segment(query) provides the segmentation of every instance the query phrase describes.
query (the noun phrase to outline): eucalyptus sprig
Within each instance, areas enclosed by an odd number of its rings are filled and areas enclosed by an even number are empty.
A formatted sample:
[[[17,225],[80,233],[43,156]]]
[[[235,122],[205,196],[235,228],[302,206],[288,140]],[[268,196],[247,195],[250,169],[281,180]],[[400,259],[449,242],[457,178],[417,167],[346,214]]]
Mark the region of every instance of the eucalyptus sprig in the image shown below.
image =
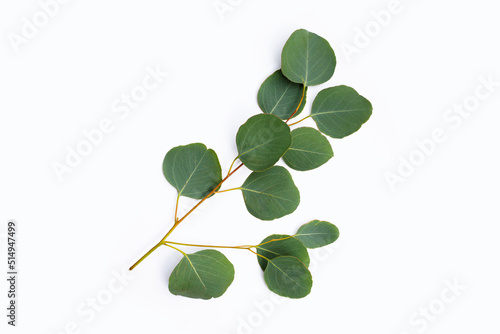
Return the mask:
[[[318,248],[332,243],[340,236],[337,227],[329,222],[314,220],[301,226],[294,235],[274,234],[254,245],[226,246],[192,244],[170,241],[169,236],[184,220],[206,200],[219,193],[238,190],[242,192],[244,202],[249,213],[258,219],[269,221],[291,214],[299,206],[300,194],[288,170],[284,167],[274,165],[282,158],[289,168],[299,171],[306,171],[320,167],[334,156],[329,140],[323,134],[336,138],[342,138],[355,132],[370,118],[372,111],[371,103],[352,88],[345,86],[327,88],[319,92],[313,102],[310,114],[298,121],[288,123],[303,111],[306,101],[308,87],[323,84],[332,77],[336,66],[335,54],[328,41],[313,33],[302,29],[294,32],[286,42],[281,55],[281,68],[269,76],[260,87],[257,98],[259,106],[263,112],[248,119],[239,129],[236,136],[237,155],[224,178],[217,154],[200,142],[173,148],[166,154],[163,164],[163,172],[167,180],[177,191],[173,226],[159,242],[129,269],[134,268],[159,247],[166,246],[179,252],[184,256],[171,273],[169,280],[169,289],[172,294],[193,298],[208,299],[220,297],[234,280],[234,267],[225,255],[213,248],[246,250],[256,255],[259,264],[264,273],[264,279],[269,289],[279,295],[291,298],[302,298],[309,294],[312,286],[312,278],[308,269],[309,261],[308,248]],[[222,190],[220,186],[243,166],[252,171],[240,187]],[[182,196],[200,200],[197,204],[182,216],[178,215],[179,201]],[[319,130],[310,127],[290,128],[310,117],[314,120]],[[180,250],[181,246],[209,248],[190,254]],[[241,162],[235,167],[237,161]]]

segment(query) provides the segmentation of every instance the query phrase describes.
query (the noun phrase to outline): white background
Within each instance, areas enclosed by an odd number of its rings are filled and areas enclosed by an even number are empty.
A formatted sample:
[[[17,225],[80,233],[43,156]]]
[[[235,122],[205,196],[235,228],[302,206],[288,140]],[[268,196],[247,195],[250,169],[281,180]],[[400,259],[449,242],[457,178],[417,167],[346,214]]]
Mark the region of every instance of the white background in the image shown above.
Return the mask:
[[[275,333],[463,333],[499,333],[500,292],[498,187],[500,162],[498,158],[500,86],[493,87],[488,97],[475,99],[476,88],[487,94],[479,78],[500,82],[498,5],[490,0],[460,1],[403,0],[382,29],[372,14],[390,7],[388,1],[262,1],[168,1],[69,1],[16,51],[10,40],[42,9],[36,0],[0,3],[0,157],[0,219],[3,233],[9,218],[18,221],[19,293],[18,326],[7,333]],[[342,140],[330,140],[336,156],[325,166],[307,173],[291,172],[301,192],[301,205],[294,214],[272,222],[261,222],[246,212],[240,193],[232,192],[216,196],[176,230],[171,240],[217,244],[255,244],[271,233],[292,233],[311,218],[331,221],[339,227],[342,236],[335,245],[314,253],[313,290],[307,298],[274,303],[253,254],[241,251],[224,251],[236,268],[236,279],[222,298],[204,301],[172,296],[168,290],[168,275],[181,257],[169,249],[160,249],[133,271],[125,286],[113,279],[160,239],[172,223],[175,192],[162,175],[161,164],[166,151],[175,146],[199,141],[216,150],[225,171],[236,154],[234,138],[239,125],[258,111],[256,93],[263,80],[280,66],[280,52],[287,38],[297,28],[306,28],[329,40],[337,55],[337,72],[328,84],[309,89],[309,106],[320,89],[339,84],[351,85],[374,104],[373,116],[357,133]],[[55,162],[64,163],[68,151],[84,139],[83,131],[97,128],[102,119],[112,119],[114,127],[82,162],[59,181],[52,167]],[[113,103],[142,83],[148,68],[159,68],[169,75],[125,118],[113,112]],[[411,157],[420,164],[392,188],[385,178]],[[446,139],[423,157],[415,141],[429,140],[435,129],[441,129]],[[1,332],[5,332],[6,283],[1,279]],[[470,102],[468,117],[461,119],[449,109]],[[242,169],[227,186],[239,186],[249,172]],[[107,304],[92,312],[89,302],[98,297]],[[232,10],[218,13],[213,4],[229,5]],[[184,212],[195,202],[184,200],[180,210]],[[359,32],[368,29],[371,36],[364,42]],[[5,242],[2,238],[1,262],[5,263]],[[355,55],[344,51],[347,45],[357,48]],[[447,285],[461,285],[455,293]]]

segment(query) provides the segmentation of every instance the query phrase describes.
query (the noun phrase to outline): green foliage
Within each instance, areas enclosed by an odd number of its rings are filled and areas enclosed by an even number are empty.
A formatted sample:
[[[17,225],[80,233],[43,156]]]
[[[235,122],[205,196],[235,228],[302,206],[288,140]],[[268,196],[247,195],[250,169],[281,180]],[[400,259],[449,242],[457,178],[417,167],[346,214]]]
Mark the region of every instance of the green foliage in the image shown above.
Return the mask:
[[[280,296],[292,298],[302,298],[306,296],[310,293],[312,286],[312,277],[310,272],[304,264],[300,260],[295,257],[289,256],[281,256],[270,260],[268,265],[264,273],[264,279],[269,289]]]
[[[221,182],[222,178],[220,163],[215,152],[204,145],[199,143],[176,147],[170,150],[166,155],[163,164],[163,172],[169,183],[177,189],[179,196],[184,196],[196,199],[201,199],[211,191]]]
[[[258,102],[259,106],[264,113],[275,115],[281,119],[286,120],[293,114],[295,118],[304,109],[306,101],[305,96],[302,100],[302,97],[304,86],[290,81],[282,74],[281,70],[277,70],[272,75],[267,78],[261,86],[258,92]],[[300,107],[296,113],[294,113],[299,103],[301,103]]]
[[[307,248],[318,248],[332,243],[338,239],[339,233],[337,227],[329,222],[315,220],[301,226],[298,230],[296,234],[292,235],[273,234],[264,239],[260,244],[255,246],[257,250],[257,257],[259,264],[264,271],[265,282],[270,290],[282,296],[293,298],[301,298],[307,295],[310,291],[312,284],[311,275],[307,268],[310,261]]]
[[[276,166],[262,172],[253,172],[245,181],[241,187],[246,207],[250,214],[262,220],[272,220],[280,218],[293,212],[298,207],[300,200],[300,195],[298,190],[294,183],[290,174],[284,167]]]
[[[294,237],[299,240],[303,243],[305,247],[310,248],[316,248],[325,246],[334,242],[338,239],[339,235],[339,231],[336,226],[328,222],[324,221],[314,220],[300,227]]]
[[[328,42],[323,38],[306,30],[302,29],[294,32],[290,37],[283,48],[281,60],[282,70],[283,74],[292,82],[301,83],[307,86],[315,86],[326,82],[332,77],[336,66],[336,58],[334,52]]]
[[[317,124],[320,131],[333,138],[343,138],[357,131],[370,117],[372,113],[372,106],[370,102],[356,92],[353,88],[345,86],[339,86],[328,88],[319,92],[313,103],[311,114],[313,119]]]
[[[302,242],[289,235],[274,234],[264,239],[256,248],[259,255],[257,258],[259,264],[264,271],[267,265],[268,261],[280,256],[292,256],[297,258],[304,263],[304,265],[308,266],[310,261],[309,255],[307,249]]]
[[[238,154],[223,179],[218,157],[214,151],[199,143],[172,148],[166,155],[163,164],[163,172],[167,180],[178,191],[173,225],[163,238],[132,266],[131,270],[162,245],[183,253],[183,257],[171,273],[169,280],[169,289],[172,294],[191,298],[206,299],[217,298],[224,294],[234,279],[234,267],[222,253],[211,249],[202,250],[192,254],[185,253],[177,247],[190,247],[237,249],[249,251],[256,255],[269,289],[279,295],[291,298],[303,298],[311,292],[312,278],[308,268],[310,259],[308,249],[329,245],[338,239],[339,231],[336,226],[326,221],[314,220],[301,226],[294,235],[273,234],[264,239],[260,244],[240,246],[224,246],[189,244],[170,241],[169,236],[192,212],[213,195],[232,190],[241,190],[246,208],[250,214],[258,219],[268,221],[283,217],[295,211],[300,201],[300,194],[288,169],[274,165],[282,158],[287,166],[298,171],[311,170],[323,165],[334,156],[329,140],[324,134],[333,138],[342,138],[355,132],[371,117],[372,105],[352,88],[345,86],[326,88],[319,92],[313,102],[310,114],[291,124],[287,123],[304,110],[308,86],[318,85],[327,82],[333,75],[336,65],[335,54],[327,41],[318,35],[302,29],[294,32],[287,41],[282,51],[281,70],[277,70],[265,79],[258,92],[257,100],[262,113],[249,118],[239,129],[236,136],[236,146]],[[244,166],[251,171],[241,187],[221,190],[227,179]],[[179,201],[182,196],[199,199],[198,203],[182,216],[178,217]],[[311,117],[319,128],[303,127],[291,131],[290,128]],[[221,217],[212,217],[205,222],[216,221]],[[232,168],[239,159],[240,165]]]
[[[289,126],[276,116],[268,114],[261,114],[252,117],[239,128],[236,138],[236,142],[239,155],[238,158],[246,167],[254,171],[262,171],[267,169],[274,165],[283,155],[287,151],[291,144],[291,136]]]
[[[283,157],[284,162],[291,168],[300,171],[305,171],[314,169],[324,164],[333,157],[333,152],[330,144],[327,138],[322,135],[318,130],[307,127],[304,127],[293,130],[291,133],[292,137],[292,145]]]
[[[193,298],[208,299],[220,297],[225,292],[232,282],[234,278],[234,268],[231,262],[221,253],[215,250],[204,250],[191,254],[186,254],[174,269],[169,279],[169,289],[172,294]]]

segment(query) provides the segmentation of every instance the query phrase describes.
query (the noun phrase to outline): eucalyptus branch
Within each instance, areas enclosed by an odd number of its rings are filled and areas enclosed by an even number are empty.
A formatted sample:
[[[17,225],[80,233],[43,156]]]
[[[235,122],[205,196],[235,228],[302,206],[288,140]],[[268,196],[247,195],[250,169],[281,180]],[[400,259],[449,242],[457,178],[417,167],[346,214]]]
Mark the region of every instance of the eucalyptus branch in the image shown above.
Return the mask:
[[[281,67],[264,80],[257,93],[257,101],[262,113],[250,117],[239,129],[236,136],[236,147],[239,154],[232,162],[224,178],[216,152],[199,143],[175,147],[167,152],[163,162],[163,173],[168,182],[177,190],[173,224],[164,237],[134,264],[130,267],[131,271],[162,245],[178,251],[184,256],[170,274],[169,289],[172,294],[193,298],[206,299],[217,298],[224,294],[234,279],[234,267],[225,255],[215,249],[243,249],[255,254],[268,288],[279,295],[291,298],[303,298],[311,291],[312,277],[308,267],[310,261],[308,249],[326,246],[336,241],[340,234],[336,226],[326,221],[314,220],[300,226],[294,235],[272,234],[255,245],[225,246],[174,242],[168,239],[175,229],[203,203],[215,194],[227,192],[241,191],[246,208],[249,214],[260,220],[271,221],[292,214],[300,204],[300,194],[288,169],[306,171],[321,167],[333,157],[333,151],[328,137],[339,139],[350,135],[358,130],[371,116],[372,104],[351,87],[339,86],[323,89],[315,97],[309,114],[298,121],[290,122],[305,110],[308,87],[323,84],[332,78],[336,65],[336,55],[327,40],[313,33],[302,29],[294,32],[284,45],[281,55]],[[221,190],[221,186],[244,165],[251,172],[241,186]],[[179,202],[183,196],[199,200],[189,211],[179,218]],[[318,128],[304,127],[291,130],[291,126],[297,124],[312,117]],[[193,253],[187,253],[181,250],[180,246],[207,248]],[[289,169],[275,165],[281,158]],[[233,169],[238,159],[240,164]]]

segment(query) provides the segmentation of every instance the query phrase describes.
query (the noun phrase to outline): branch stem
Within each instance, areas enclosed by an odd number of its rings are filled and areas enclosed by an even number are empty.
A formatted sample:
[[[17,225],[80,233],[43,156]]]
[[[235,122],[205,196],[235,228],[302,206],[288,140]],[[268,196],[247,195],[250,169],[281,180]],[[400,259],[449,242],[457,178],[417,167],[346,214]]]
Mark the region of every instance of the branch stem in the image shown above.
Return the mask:
[[[180,197],[180,194],[178,194],[176,201],[175,211],[174,216],[174,221],[175,223],[178,219],[178,209]]]
[[[232,162],[228,171],[228,172],[227,176],[228,175],[231,173],[233,166],[237,160],[238,160],[239,156],[235,158]]]
[[[226,189],[226,190],[217,191],[216,194],[221,193],[232,191],[236,190],[240,190],[243,188],[239,187],[235,187],[237,188]]]
[[[183,220],[187,217],[207,199],[217,192],[217,191],[224,182],[239,169],[244,165],[242,163],[232,171],[229,172],[227,176],[223,179],[221,181],[214,189],[203,198],[190,210],[180,219],[175,218],[174,224],[171,228],[159,243],[158,243],[145,254],[133,265],[128,270],[132,270],[136,267],[145,259],[159,247],[163,244],[168,237]],[[177,210],[178,202],[177,200],[176,210]],[[172,248],[175,247],[167,245]],[[232,162],[236,161],[236,159]]]
[[[307,86],[303,85],[302,95],[299,103],[297,107],[290,117],[286,120],[286,123],[297,113],[301,106],[305,96],[306,87]]]
[[[312,116],[310,115],[307,116],[300,120],[291,124],[289,124],[290,127],[299,123]]]
[[[248,249],[248,250],[256,255],[265,259],[266,260],[270,261],[269,259],[262,255],[256,252],[251,249]]]
[[[256,246],[247,245],[235,246],[227,246],[213,245],[209,245],[191,244],[183,243],[168,241],[164,241],[163,244],[167,245],[171,244],[184,246],[197,247],[216,248],[221,248],[240,249],[246,249],[251,248]]]
[[[165,245],[171,248],[176,250],[181,253],[185,256],[186,256],[186,253],[179,249],[173,246],[166,244]]]

